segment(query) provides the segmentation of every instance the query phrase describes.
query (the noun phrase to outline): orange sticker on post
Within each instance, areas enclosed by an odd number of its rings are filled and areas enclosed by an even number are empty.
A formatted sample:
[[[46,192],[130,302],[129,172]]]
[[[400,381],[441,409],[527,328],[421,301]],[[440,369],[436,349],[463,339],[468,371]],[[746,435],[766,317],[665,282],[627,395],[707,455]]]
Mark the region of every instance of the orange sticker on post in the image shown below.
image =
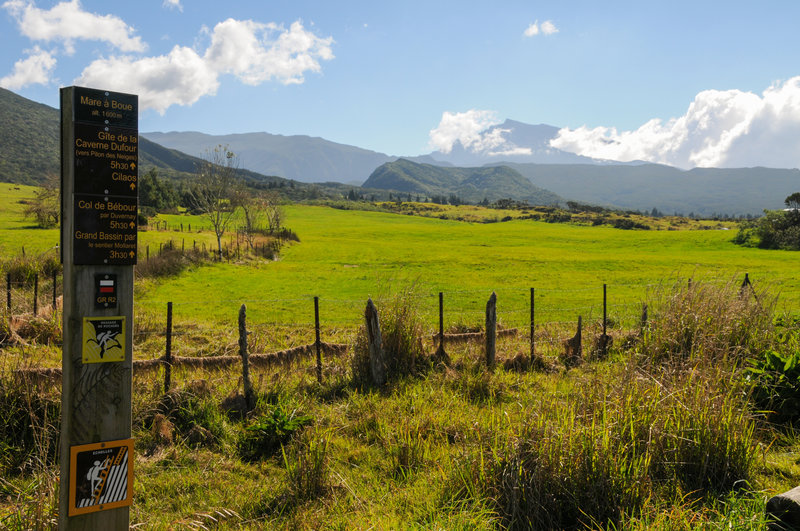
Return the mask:
[[[133,439],[111,441],[70,447],[70,471],[68,516],[73,516],[131,505],[133,486]]]

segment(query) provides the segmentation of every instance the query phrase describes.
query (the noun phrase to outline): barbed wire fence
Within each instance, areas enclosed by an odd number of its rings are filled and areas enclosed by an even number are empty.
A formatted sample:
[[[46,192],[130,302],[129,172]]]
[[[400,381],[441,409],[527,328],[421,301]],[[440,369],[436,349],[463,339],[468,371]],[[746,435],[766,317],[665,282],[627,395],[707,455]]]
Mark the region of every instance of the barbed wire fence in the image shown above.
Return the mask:
[[[213,299],[215,314],[230,315],[229,325],[197,323],[196,315],[210,306],[211,300],[168,301],[148,299],[135,301],[134,338],[134,367],[141,370],[164,368],[165,389],[170,389],[171,367],[229,367],[242,362],[235,317],[242,305],[246,305],[248,317],[247,334],[251,364],[256,367],[290,363],[316,354],[318,379],[322,378],[322,356],[338,356],[347,351],[363,322],[366,299],[325,298],[307,295],[290,298]],[[497,298],[497,329],[499,338],[514,336],[520,344],[527,338],[531,361],[543,351],[553,352],[565,349],[570,339],[580,346],[583,333],[608,338],[608,329],[634,329],[641,324],[643,303],[649,291],[665,287],[665,283],[619,283],[565,288],[501,288],[494,290],[479,288],[433,292],[417,292],[405,303],[412,303],[429,329],[424,338],[431,350],[457,342],[482,340],[486,333],[486,302],[493,292]],[[38,279],[14,281],[7,275],[7,309],[10,314],[20,309],[37,313],[42,305],[37,300],[47,297],[55,309],[60,288],[57,275],[40,283]],[[391,304],[391,295],[375,298],[379,312]],[[711,279],[694,282],[725,285],[731,281]],[[157,355],[146,360],[138,354],[148,351]],[[213,328],[216,340],[208,341],[208,328]],[[604,354],[608,343],[600,344]]]

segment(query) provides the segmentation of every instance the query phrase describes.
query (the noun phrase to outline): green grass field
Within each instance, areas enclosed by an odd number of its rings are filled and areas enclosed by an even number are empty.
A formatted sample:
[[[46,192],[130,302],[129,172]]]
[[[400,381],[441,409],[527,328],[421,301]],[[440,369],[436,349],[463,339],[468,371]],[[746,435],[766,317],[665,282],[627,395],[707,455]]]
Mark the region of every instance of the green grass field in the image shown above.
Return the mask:
[[[313,321],[313,296],[319,296],[323,326],[350,326],[359,323],[367,297],[380,298],[412,284],[421,298],[419,303],[434,328],[438,307],[438,292],[444,292],[446,325],[480,323],[484,307],[491,292],[497,292],[500,321],[508,326],[523,326],[530,321],[530,288],[535,288],[536,322],[574,322],[580,314],[587,321],[602,317],[603,284],[607,284],[609,316],[620,323],[637,319],[641,304],[658,285],[689,281],[740,282],[746,272],[754,282],[774,286],[788,312],[800,307],[800,274],[795,253],[744,248],[730,242],[736,230],[628,230],[517,219],[501,223],[478,223],[378,212],[339,210],[323,206],[291,205],[286,207],[286,225],[299,235],[301,242],[285,245],[278,261],[244,261],[197,267],[172,278],[143,281],[137,285],[136,308],[140,315],[161,315],[168,301],[174,302],[177,321],[233,322],[242,302],[255,322],[306,326]],[[57,229],[41,230],[22,218],[19,200],[32,196],[34,188],[0,183],[0,194],[7,198],[0,214],[0,252],[7,258],[21,254],[23,246],[29,254],[53,252],[59,238]],[[139,261],[169,241],[187,248],[214,245],[214,235],[201,217],[181,215],[160,215],[159,219],[169,230],[139,230]],[[465,218],[494,217],[495,212],[464,206]],[[229,233],[224,239],[232,248],[236,244]],[[448,216],[458,210],[448,206]]]
[[[796,309],[800,300],[800,273],[793,253],[742,248],[731,243],[734,230],[633,231],[521,220],[500,223],[471,223],[375,212],[347,211],[317,206],[289,205],[286,224],[298,234],[302,243],[285,246],[278,261],[247,265],[217,264],[181,274],[178,278],[144,284],[137,294],[137,306],[143,311],[156,311],[169,300],[176,304],[176,315],[191,319],[233,320],[240,304],[245,302],[255,319],[267,322],[305,324],[313,318],[312,298],[319,295],[323,323],[332,326],[358,324],[367,297],[380,298],[404,286],[416,285],[424,311],[435,325],[439,290],[445,294],[445,319],[449,324],[479,322],[489,294],[497,292],[500,319],[511,327],[529,322],[530,288],[536,288],[536,321],[575,321],[578,315],[595,320],[602,315],[602,286],[607,283],[609,314],[617,320],[633,319],[649,293],[659,285],[694,280],[719,282],[740,281],[746,272],[754,282],[767,282],[779,289],[787,309]]]

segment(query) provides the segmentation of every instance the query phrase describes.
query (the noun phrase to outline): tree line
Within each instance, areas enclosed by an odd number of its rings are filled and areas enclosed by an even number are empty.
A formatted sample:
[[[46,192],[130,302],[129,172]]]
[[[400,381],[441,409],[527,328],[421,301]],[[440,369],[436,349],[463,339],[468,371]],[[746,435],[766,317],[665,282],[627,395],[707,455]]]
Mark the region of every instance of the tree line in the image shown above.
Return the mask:
[[[785,199],[785,209],[774,211],[766,211],[763,217],[746,222],[741,225],[734,242],[741,245],[769,249],[800,250],[800,192],[795,192]]]

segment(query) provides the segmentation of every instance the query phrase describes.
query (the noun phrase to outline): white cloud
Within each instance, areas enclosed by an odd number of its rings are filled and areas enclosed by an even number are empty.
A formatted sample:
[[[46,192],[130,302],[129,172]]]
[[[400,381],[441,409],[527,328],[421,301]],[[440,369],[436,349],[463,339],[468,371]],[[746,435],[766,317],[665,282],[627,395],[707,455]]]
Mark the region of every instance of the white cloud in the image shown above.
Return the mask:
[[[541,24],[541,32],[545,35],[551,35],[559,32],[558,28],[549,20],[546,21]]]
[[[672,165],[684,168],[697,167],[736,167],[747,166],[800,167],[800,75],[783,83],[775,84],[764,91],[762,95],[736,90],[708,90],[698,93],[683,116],[663,122],[659,119],[650,120],[634,131],[620,131],[607,127],[563,129],[551,143],[553,147],[592,157],[623,161],[642,160]]]
[[[487,140],[482,133],[488,128],[500,122],[495,111],[477,110],[470,110],[462,113],[453,113],[445,111],[438,127],[430,131],[430,147],[445,153],[449,153],[457,142],[465,148],[486,144]],[[492,143],[490,138],[487,143]]]
[[[255,85],[274,79],[286,84],[302,83],[306,71],[321,71],[320,60],[332,60],[331,38],[321,38],[304,29],[301,23],[295,21],[288,30],[279,25],[229,19],[220,23],[210,33],[211,41],[203,56],[192,48],[176,46],[166,55],[142,58],[118,56],[96,60],[87,66],[75,83],[80,85],[95,86],[138,94],[141,108],[152,108],[163,114],[170,105],[190,105],[203,96],[216,94],[222,74],[230,73],[246,84]]]
[[[531,154],[531,150],[527,148],[521,148],[508,141],[504,136],[510,131],[496,126],[500,123],[496,111],[474,110],[458,113],[444,112],[438,127],[430,131],[429,147],[444,153],[450,153],[457,143],[467,150],[476,153],[492,156],[527,155]]]
[[[303,74],[307,71],[318,72],[322,69],[318,60],[329,60],[334,57],[331,48],[332,38],[320,38],[305,30],[300,22],[294,22],[287,31],[279,25],[229,19],[218,24],[214,29],[210,47],[206,50],[205,59],[214,69],[222,73],[233,73],[245,84],[255,85],[274,78],[285,84],[295,84],[304,82]],[[276,32],[278,37],[270,39]]]
[[[551,35],[559,32],[558,28],[555,25],[552,21],[548,20],[539,25],[538,20],[528,26],[524,32],[524,36],[528,37],[532,37],[536,36],[540,34],[547,35]]]
[[[49,52],[42,50],[38,46],[33,49],[27,51],[28,57],[20,60],[15,63],[13,73],[0,79],[0,86],[4,87],[11,90],[16,90],[31,84],[38,84],[47,85],[51,80],[51,75],[56,63],[55,57]]]
[[[169,8],[172,9],[176,9],[182,12],[183,8],[181,4],[181,0],[163,0],[163,7]]]
[[[135,30],[118,17],[111,15],[100,15],[83,11],[79,0],[60,2],[48,10],[39,9],[29,0],[8,0],[2,5],[16,21],[22,34],[35,41],[59,41],[63,43],[66,53],[73,54],[75,40],[89,40],[106,42],[124,52],[136,52],[145,50],[146,46],[138,36],[134,36]]]
[[[127,56],[96,60],[86,67],[79,78],[75,79],[75,84],[85,86],[102,87],[106,89],[138,94],[140,108],[152,108],[163,114],[170,105],[190,105],[199,100],[202,96],[215,94],[219,85],[218,73],[209,67],[208,63],[191,48],[175,46],[168,54],[140,59]]]

